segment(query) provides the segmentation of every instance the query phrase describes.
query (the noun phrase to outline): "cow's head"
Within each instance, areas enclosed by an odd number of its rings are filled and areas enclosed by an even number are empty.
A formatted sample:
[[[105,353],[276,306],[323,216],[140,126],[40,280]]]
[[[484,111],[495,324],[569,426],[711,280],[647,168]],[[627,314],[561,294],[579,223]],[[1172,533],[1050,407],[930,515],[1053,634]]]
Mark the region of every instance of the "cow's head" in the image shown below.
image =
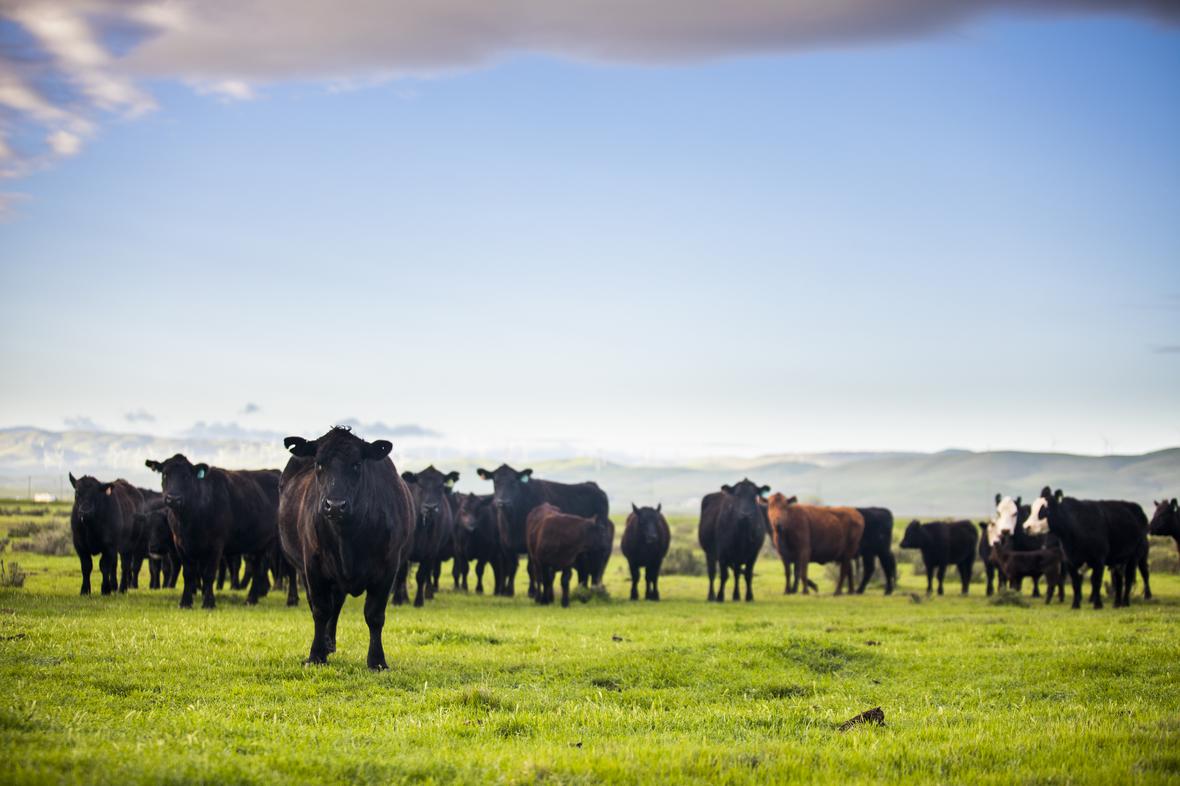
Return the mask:
[[[70,472],[69,479],[75,491],[74,510],[80,521],[85,522],[92,519],[104,509],[108,499],[113,493],[113,484],[101,482],[91,476],[87,475],[77,479]]]
[[[1052,518],[1056,515],[1057,507],[1063,498],[1062,490],[1058,489],[1055,493],[1047,486],[1042,489],[1040,496],[1032,502],[1028,518],[1023,524],[1024,530],[1031,535],[1041,535],[1050,531]]]
[[[151,505],[137,513],[137,517],[142,517],[143,523],[148,535],[147,539],[148,543],[147,549],[150,557],[160,558],[170,551],[172,546],[172,534],[167,519],[167,510],[162,503],[158,505]]]
[[[392,450],[392,444],[387,440],[366,441],[352,434],[347,428],[335,427],[320,438],[310,441],[298,436],[288,436],[283,443],[293,456],[314,460],[315,481],[318,495],[317,511],[329,521],[337,523],[348,520],[358,508],[358,493],[364,485],[366,463],[385,459]]]
[[[479,495],[474,494],[454,493],[453,498],[454,506],[454,518],[456,526],[470,533],[475,531],[478,526],[478,511],[480,499]]]
[[[662,502],[655,507],[636,507],[633,502],[632,506],[635,519],[637,534],[642,542],[648,544],[654,544],[658,542],[661,529],[662,513]]]
[[[503,464],[493,472],[481,468],[476,471],[481,479],[493,481],[494,487],[493,503],[498,511],[509,515],[519,507],[521,498],[526,491],[526,486],[530,481],[533,470],[528,468],[518,471],[507,465]]]
[[[760,526],[762,521],[762,513],[759,504],[763,497],[770,492],[770,487],[766,485],[760,485],[746,478],[736,484],[722,486],[721,490],[726,496],[730,504],[734,521],[741,524],[755,524]]]
[[[1176,497],[1169,500],[1163,500],[1155,502],[1155,510],[1150,523],[1150,534],[1158,536],[1171,536],[1180,539],[1180,511]]]
[[[995,513],[992,524],[986,532],[989,544],[994,547],[1004,533],[1012,533],[1016,530],[1021,503],[1021,497],[1014,498],[1006,496],[1002,497],[997,492]]]
[[[432,466],[418,473],[406,471],[402,473],[402,477],[409,485],[415,502],[417,527],[421,529],[430,529],[438,519],[443,507],[449,504],[447,497],[454,484],[460,477],[458,472],[454,471],[444,474]]]
[[[920,522],[916,520],[912,520],[905,531],[899,547],[908,549],[921,548],[927,544],[927,534],[924,528]]]
[[[161,483],[164,503],[171,509],[178,511],[201,497],[210,467],[205,463],[193,464],[183,454],[177,454],[162,462],[151,460],[144,461],[147,467],[161,474]]]

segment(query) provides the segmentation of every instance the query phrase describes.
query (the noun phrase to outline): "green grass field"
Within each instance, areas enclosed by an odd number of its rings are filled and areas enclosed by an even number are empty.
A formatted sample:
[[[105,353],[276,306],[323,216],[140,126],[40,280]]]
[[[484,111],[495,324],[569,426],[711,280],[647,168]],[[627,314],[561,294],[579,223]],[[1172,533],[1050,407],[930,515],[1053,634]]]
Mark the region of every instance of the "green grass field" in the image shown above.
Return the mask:
[[[371,674],[364,666],[367,635],[358,599],[349,599],[340,620],[339,649],[326,667],[304,667],[312,626],[306,605],[290,610],[276,592],[251,609],[241,593],[222,593],[215,611],[176,609],[177,591],[136,591],[124,597],[80,597],[76,558],[13,552],[14,538],[2,559],[19,562],[28,575],[23,588],[0,588],[0,781],[7,783],[451,783],[845,783],[1178,783],[1180,777],[1180,576],[1154,575],[1155,601],[1101,610],[991,604],[977,584],[969,597],[910,598],[925,586],[906,561],[901,566],[901,591],[892,596],[831,597],[832,581],[817,570],[823,596],[783,596],[779,561],[760,560],[753,604],[706,604],[703,576],[667,576],[661,603],[626,602],[625,561],[616,554],[607,581],[612,600],[538,609],[526,598],[496,599],[445,591],[424,609],[391,608],[384,633],[390,672]],[[875,705],[883,708],[887,725],[837,731],[839,723]],[[0,517],[0,534],[22,518]]]

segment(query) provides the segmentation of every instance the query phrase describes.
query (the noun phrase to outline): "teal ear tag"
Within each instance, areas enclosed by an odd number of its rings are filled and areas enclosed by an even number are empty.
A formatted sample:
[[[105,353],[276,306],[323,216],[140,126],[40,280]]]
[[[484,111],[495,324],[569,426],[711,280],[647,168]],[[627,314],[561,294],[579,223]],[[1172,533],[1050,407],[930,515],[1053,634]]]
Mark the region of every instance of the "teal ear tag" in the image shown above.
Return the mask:
[[[529,481],[529,477],[531,476],[525,475],[520,478],[520,482],[523,483],[528,483]]]
[[[206,474],[206,470],[202,469],[201,469],[197,471],[197,475],[198,479],[204,479]]]

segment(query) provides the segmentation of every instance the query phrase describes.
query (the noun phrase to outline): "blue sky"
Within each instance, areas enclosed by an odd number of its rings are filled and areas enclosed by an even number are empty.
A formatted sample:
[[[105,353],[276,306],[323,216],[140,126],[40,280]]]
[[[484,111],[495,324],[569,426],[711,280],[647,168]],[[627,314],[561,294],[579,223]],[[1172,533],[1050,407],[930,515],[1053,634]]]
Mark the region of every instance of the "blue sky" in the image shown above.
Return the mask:
[[[179,79],[143,76],[134,82],[155,106],[133,116],[102,114],[82,150],[0,185],[19,195],[0,224],[1,424],[60,428],[76,416],[111,430],[176,432],[201,419],[304,434],[347,417],[424,425],[467,447],[569,441],[585,452],[625,450],[651,456],[849,449],[1003,448],[1135,452],[1180,444],[1180,27],[1134,17],[1022,17],[994,14],[961,26],[917,36],[742,56],[641,64],[511,52],[477,67],[342,86],[305,78],[263,80],[246,100],[229,100]]]

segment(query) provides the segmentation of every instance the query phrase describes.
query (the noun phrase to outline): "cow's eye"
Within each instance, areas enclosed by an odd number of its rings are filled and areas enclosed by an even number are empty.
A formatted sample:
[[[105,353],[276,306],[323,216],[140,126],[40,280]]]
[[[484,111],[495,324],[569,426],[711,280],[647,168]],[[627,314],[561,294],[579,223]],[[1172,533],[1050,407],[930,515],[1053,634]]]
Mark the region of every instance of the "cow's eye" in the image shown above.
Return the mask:
[[[319,472],[323,472],[324,468],[325,467],[321,464],[317,464],[316,467],[316,471]]]

